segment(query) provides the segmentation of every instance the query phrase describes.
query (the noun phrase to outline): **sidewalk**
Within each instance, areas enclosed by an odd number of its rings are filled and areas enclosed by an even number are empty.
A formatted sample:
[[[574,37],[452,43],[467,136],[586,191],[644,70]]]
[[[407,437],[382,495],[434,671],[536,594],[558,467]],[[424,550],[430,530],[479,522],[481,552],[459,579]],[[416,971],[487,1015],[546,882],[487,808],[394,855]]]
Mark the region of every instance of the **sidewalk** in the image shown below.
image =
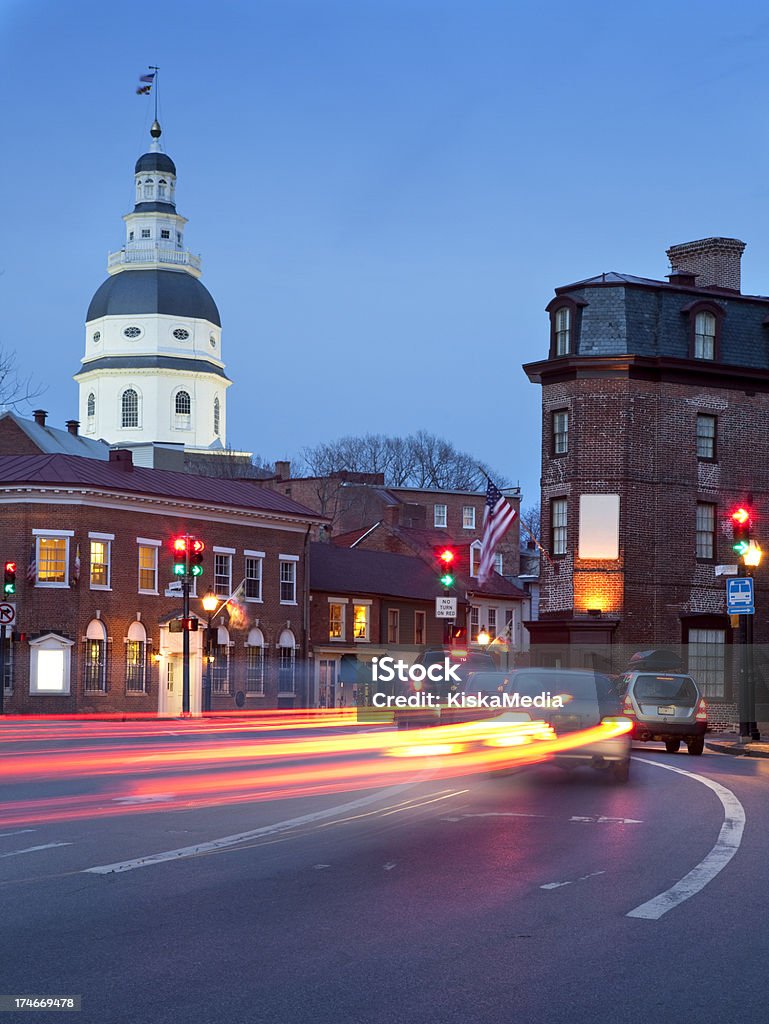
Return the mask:
[[[762,758],[769,758],[769,731],[761,726],[760,731],[763,739],[759,742],[740,743],[737,733],[717,734],[706,736],[705,748],[710,750],[733,755]]]

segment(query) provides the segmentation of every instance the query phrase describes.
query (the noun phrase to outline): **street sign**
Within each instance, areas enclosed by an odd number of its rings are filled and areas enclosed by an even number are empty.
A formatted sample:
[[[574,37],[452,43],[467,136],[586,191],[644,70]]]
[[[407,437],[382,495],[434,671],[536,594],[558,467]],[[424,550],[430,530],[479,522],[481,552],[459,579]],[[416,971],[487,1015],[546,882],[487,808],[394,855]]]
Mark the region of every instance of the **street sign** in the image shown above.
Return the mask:
[[[436,598],[436,618],[455,619],[457,614],[457,597],[450,597],[442,596]]]
[[[0,602],[0,626],[9,626],[15,623],[16,619],[16,603]]]
[[[727,607],[727,614],[733,615],[748,614],[755,614],[753,578],[749,577],[727,578],[726,585]]]
[[[738,565],[734,564],[715,565],[715,576],[738,576]]]

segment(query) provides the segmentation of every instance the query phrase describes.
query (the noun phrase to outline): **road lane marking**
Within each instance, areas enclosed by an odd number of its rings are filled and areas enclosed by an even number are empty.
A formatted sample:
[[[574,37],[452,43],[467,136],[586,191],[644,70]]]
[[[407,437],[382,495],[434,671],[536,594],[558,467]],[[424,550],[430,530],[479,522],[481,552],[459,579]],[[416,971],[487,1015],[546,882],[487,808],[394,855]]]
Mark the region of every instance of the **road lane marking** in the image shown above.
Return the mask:
[[[725,868],[739,848],[746,820],[745,811],[740,801],[732,791],[708,778],[674,766],[642,758],[632,757],[638,761],[677,773],[699,782],[714,792],[724,808],[724,818],[717,841],[705,858],[673,886],[627,913],[627,917],[655,920],[698,893]]]
[[[22,834],[32,833],[38,830],[34,829],[23,829],[17,831],[5,833],[0,833],[0,838],[14,836]]]
[[[386,789],[359,799],[245,832],[194,845],[120,862],[83,869],[83,873],[107,874],[124,872],[161,863],[188,858],[236,845],[252,839],[290,830],[306,824],[312,823],[386,799],[418,783],[408,783]]]
[[[73,845],[72,843],[66,842],[56,842],[37,846],[20,850],[8,852],[0,854],[0,858],[8,858],[47,849]]]
[[[620,823],[624,824],[639,823],[643,823],[643,820],[614,817],[598,816],[586,816],[584,817],[574,816],[570,818],[570,822],[589,823]]]
[[[600,875],[605,874],[606,870],[600,870],[581,876],[575,880],[560,882],[552,882],[541,885],[540,888],[544,890],[550,890],[569,885]]]
[[[389,862],[383,865],[383,869],[387,871],[390,871],[396,867],[396,862]]]

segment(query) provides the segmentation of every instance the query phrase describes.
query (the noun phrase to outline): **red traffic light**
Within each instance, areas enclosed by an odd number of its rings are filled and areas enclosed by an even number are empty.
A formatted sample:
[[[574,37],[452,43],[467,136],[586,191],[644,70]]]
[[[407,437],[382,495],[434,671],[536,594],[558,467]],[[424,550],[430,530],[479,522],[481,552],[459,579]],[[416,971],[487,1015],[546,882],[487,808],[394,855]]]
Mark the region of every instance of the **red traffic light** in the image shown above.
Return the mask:
[[[456,556],[456,552],[451,548],[445,548],[440,550],[439,555],[439,559],[446,567],[450,566],[454,563]]]
[[[180,536],[172,539],[172,549],[178,553],[185,553],[187,550],[187,540],[186,536]]]
[[[741,506],[736,509],[731,513],[731,517],[734,522],[742,526],[751,520],[751,514],[749,510]]]
[[[195,553],[201,553],[205,548],[205,544],[198,538],[190,538],[190,550]]]
[[[17,563],[14,561],[7,561],[4,566],[5,573],[10,573],[15,574],[17,571]]]

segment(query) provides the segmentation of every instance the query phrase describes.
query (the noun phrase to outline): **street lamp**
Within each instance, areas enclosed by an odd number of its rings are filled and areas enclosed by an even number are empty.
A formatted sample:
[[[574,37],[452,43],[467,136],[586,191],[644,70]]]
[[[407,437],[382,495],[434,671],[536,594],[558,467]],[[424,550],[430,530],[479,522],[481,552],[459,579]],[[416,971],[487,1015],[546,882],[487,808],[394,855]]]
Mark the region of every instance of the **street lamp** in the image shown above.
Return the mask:
[[[477,641],[481,646],[485,648],[489,645],[491,638],[484,624],[478,634]]]
[[[212,616],[216,609],[219,602],[217,596],[209,590],[202,599],[203,609],[207,614],[206,649],[206,666],[203,708],[204,711],[211,711],[212,665],[213,658],[212,651]]]

